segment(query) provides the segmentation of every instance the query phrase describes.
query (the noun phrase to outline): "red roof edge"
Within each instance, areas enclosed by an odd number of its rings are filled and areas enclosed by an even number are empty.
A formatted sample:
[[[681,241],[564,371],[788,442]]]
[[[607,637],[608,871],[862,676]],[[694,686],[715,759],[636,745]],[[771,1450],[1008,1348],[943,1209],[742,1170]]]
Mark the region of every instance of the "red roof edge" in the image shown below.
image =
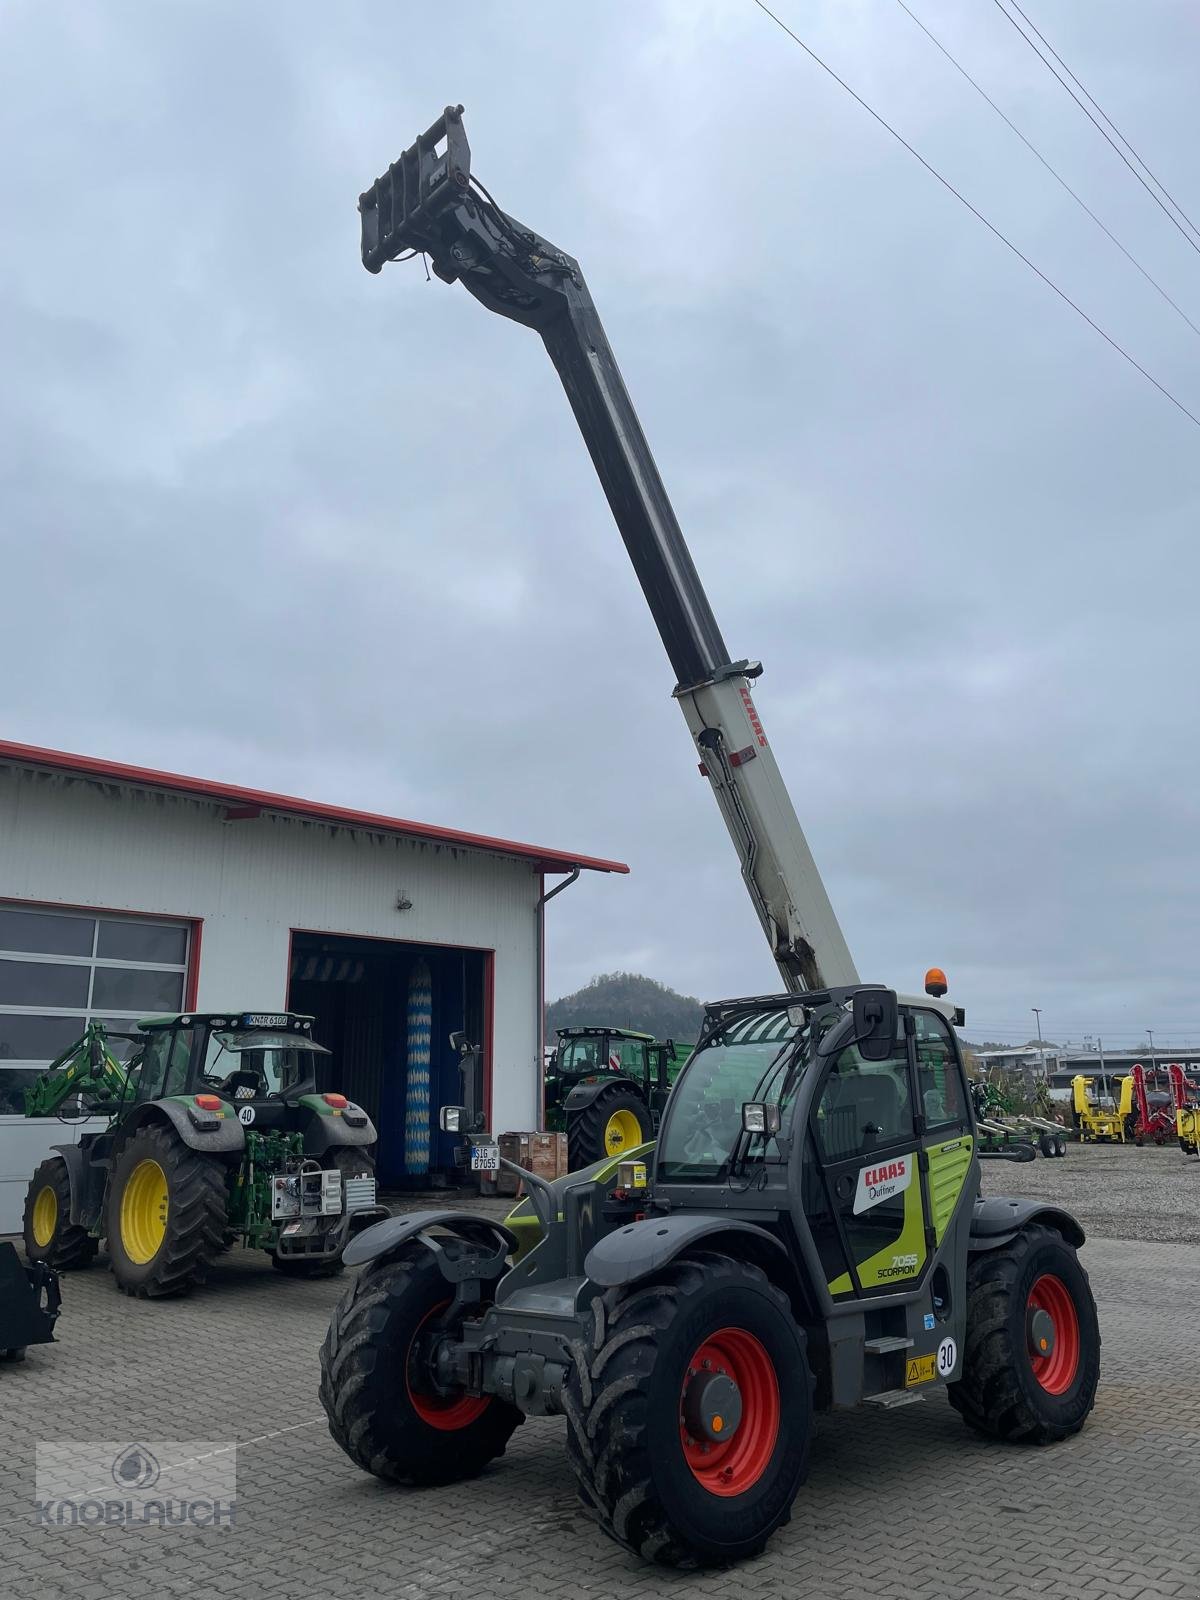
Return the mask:
[[[576,867],[597,872],[627,874],[630,868],[625,863],[310,801],[300,798],[13,742],[0,739],[0,758],[36,767],[146,787],[348,827],[355,827],[529,860],[545,871],[570,871]]]

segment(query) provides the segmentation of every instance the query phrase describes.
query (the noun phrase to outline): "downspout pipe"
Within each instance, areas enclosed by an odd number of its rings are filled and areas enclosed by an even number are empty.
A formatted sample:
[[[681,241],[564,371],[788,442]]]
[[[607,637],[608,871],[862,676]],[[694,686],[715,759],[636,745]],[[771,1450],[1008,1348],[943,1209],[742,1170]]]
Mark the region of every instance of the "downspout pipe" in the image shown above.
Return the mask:
[[[545,890],[545,872],[541,876],[542,891],[535,905],[536,935],[536,976],[535,981],[536,1023],[535,1031],[536,1049],[535,1069],[537,1120],[539,1127],[544,1120],[545,1108],[544,1103],[545,995],[545,905],[553,898],[573,885],[581,875],[581,866],[575,865],[566,877],[549,890]]]

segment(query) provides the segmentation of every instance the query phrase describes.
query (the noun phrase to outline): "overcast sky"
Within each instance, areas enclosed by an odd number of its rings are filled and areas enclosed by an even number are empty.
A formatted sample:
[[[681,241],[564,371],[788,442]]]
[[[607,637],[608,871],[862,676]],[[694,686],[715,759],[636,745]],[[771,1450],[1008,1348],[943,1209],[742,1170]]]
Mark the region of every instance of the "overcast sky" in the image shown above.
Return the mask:
[[[408,264],[371,278],[359,264],[356,196],[451,100],[464,102],[476,170],[503,207],[581,259],[732,652],[764,659],[756,700],[863,976],[912,989],[930,962],[945,966],[974,1036],[1025,1038],[1039,1004],[1048,1036],[1200,1039],[1200,744],[1195,689],[1200,640],[1200,434],[1015,259],[747,0],[497,5],[9,2],[0,8],[0,513],[3,531],[1,716],[8,737],[628,860],[630,878],[584,877],[550,912],[550,995],[614,967],[643,971],[705,998],[777,987],[777,978],[671,691],[673,679],[558,383],[538,339]],[[1197,339],[890,0],[777,0],[779,12],[936,165],[1186,404],[1200,410]],[[1032,0],[1027,11],[1192,216],[1200,218],[1199,17],[1187,0]],[[1200,262],[994,7],[911,0],[915,10],[1198,323]]]

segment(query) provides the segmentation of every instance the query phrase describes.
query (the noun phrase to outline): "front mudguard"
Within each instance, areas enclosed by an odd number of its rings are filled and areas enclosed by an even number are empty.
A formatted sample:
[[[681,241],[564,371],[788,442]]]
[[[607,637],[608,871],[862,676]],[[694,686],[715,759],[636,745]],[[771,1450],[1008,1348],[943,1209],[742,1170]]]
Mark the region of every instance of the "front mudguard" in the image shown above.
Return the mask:
[[[704,1241],[710,1247],[763,1266],[771,1278],[790,1277],[790,1262],[785,1248],[779,1240],[759,1225],[732,1220],[728,1215],[683,1213],[651,1217],[616,1229],[599,1240],[588,1253],[583,1267],[589,1279],[604,1288],[624,1286],[653,1275],[674,1259]]]
[[[1078,1249],[1085,1243],[1084,1229],[1070,1213],[1059,1207],[1043,1205],[1033,1201],[1000,1197],[981,1198],[976,1200],[971,1223],[968,1250],[972,1254],[998,1248],[1008,1243],[1024,1228],[1032,1224],[1041,1224],[1061,1234],[1067,1243]]]
[[[518,1237],[505,1225],[475,1213],[431,1210],[408,1213],[379,1222],[353,1237],[343,1250],[343,1263],[352,1266],[385,1260],[415,1242],[433,1254],[446,1281],[457,1286],[472,1279],[496,1280],[507,1270],[509,1257],[518,1249]],[[472,1247],[464,1252],[449,1252],[445,1247],[447,1235]]]

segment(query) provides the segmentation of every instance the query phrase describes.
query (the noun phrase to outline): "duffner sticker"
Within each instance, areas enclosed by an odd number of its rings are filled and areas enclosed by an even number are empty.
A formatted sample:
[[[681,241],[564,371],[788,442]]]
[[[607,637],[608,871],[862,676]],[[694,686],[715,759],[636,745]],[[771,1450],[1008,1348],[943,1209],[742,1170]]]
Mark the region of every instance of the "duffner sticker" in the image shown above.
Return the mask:
[[[901,1193],[909,1187],[912,1178],[913,1158],[912,1154],[905,1154],[870,1165],[860,1170],[853,1208],[853,1214],[857,1215]]]

